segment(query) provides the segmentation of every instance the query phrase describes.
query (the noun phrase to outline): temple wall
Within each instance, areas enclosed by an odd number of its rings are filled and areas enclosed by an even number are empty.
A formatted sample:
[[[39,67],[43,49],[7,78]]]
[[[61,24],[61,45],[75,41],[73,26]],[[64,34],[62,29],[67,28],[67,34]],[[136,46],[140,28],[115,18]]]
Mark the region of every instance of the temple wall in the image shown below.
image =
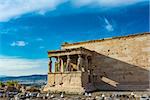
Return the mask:
[[[93,69],[93,74],[96,74],[96,79],[93,80],[95,84],[95,85],[98,89],[111,90],[109,89],[126,90],[146,90],[150,88],[149,86],[150,74],[150,36],[148,32],[147,34],[143,34],[132,36],[117,38],[102,40],[87,42],[71,44],[67,44],[62,46],[62,49],[67,49],[74,48],[83,47],[90,50],[98,52],[93,55],[93,64],[90,68]],[[107,83],[102,80],[102,77],[105,77],[109,79],[118,83],[119,84],[115,87]]]

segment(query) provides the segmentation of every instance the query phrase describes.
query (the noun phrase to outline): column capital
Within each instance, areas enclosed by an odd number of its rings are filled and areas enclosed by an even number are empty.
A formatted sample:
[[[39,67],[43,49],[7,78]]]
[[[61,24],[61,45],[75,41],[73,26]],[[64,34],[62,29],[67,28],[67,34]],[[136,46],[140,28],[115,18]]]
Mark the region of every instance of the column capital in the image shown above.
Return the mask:
[[[70,55],[67,55],[67,60],[71,60]]]
[[[80,54],[78,54],[79,59],[81,57],[83,56]]]
[[[67,58],[70,58],[70,55],[67,55]]]

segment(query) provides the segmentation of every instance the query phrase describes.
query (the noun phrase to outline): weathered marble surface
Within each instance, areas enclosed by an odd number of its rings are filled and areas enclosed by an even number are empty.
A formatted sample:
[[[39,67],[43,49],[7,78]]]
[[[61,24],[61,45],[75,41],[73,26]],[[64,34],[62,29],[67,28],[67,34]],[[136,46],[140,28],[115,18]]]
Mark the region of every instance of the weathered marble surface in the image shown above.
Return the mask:
[[[46,88],[45,89],[46,91],[51,90],[57,91],[58,89],[62,91],[62,90],[68,92],[77,92],[82,93],[87,90],[95,90],[93,89],[105,90],[150,90],[149,82],[150,78],[150,33],[145,33],[143,34],[139,34],[135,35],[116,38],[112,38],[108,39],[83,42],[62,45],[62,50],[82,47],[92,51],[96,51],[92,54],[92,59],[90,68],[90,77],[91,81],[90,85],[88,82],[89,82],[88,72],[69,74],[48,74],[48,84]],[[60,80],[62,80],[64,84],[60,85],[56,85],[61,83]],[[51,87],[53,84],[55,79],[55,87]],[[63,80],[60,78],[66,76]],[[102,80],[102,78],[107,80],[107,81]],[[108,80],[112,81],[109,81],[114,83],[109,83]],[[113,84],[116,83],[118,84]]]

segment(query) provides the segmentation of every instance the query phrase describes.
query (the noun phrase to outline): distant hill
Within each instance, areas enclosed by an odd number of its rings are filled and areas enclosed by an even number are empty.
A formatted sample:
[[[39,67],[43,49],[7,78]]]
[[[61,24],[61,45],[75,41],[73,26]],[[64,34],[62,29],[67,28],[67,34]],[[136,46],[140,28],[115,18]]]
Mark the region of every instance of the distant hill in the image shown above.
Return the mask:
[[[2,77],[6,77],[8,76],[2,75],[0,75],[0,79]]]
[[[42,84],[46,84],[47,80],[47,75],[31,75],[27,76],[16,76],[18,77],[10,76],[0,76],[0,81],[4,82],[11,81],[17,81],[21,84],[23,84],[30,85],[28,84],[32,85],[35,84],[39,85]]]

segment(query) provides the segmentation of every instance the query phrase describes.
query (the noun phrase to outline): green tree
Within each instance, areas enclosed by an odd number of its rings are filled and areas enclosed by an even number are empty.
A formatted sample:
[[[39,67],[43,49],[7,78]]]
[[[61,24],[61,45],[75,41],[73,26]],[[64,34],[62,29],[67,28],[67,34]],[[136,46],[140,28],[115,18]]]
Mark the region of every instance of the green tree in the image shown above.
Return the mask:
[[[3,87],[4,85],[4,83],[0,81],[0,87]]]

